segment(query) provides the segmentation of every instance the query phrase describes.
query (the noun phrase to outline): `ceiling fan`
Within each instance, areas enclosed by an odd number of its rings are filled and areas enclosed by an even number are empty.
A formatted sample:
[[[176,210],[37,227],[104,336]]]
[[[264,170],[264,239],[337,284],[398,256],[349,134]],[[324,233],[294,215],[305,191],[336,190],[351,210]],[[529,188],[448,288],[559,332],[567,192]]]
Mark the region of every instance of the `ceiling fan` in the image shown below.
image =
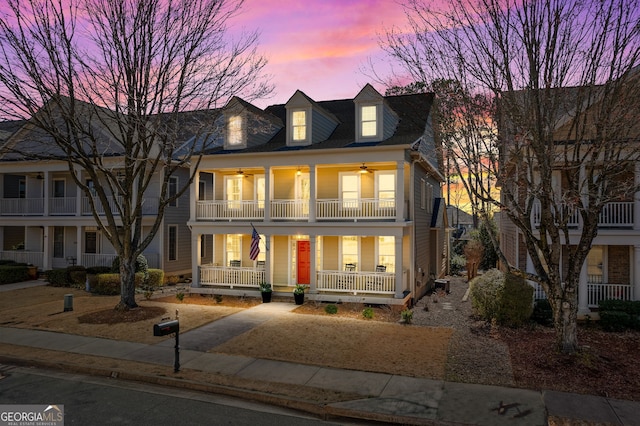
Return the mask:
[[[374,170],[372,169],[370,169],[365,165],[364,161],[360,167],[358,172],[362,174],[370,173]]]
[[[252,174],[248,174],[245,172],[240,168],[236,171],[235,175],[238,176],[242,176],[246,177],[248,176],[252,176]]]

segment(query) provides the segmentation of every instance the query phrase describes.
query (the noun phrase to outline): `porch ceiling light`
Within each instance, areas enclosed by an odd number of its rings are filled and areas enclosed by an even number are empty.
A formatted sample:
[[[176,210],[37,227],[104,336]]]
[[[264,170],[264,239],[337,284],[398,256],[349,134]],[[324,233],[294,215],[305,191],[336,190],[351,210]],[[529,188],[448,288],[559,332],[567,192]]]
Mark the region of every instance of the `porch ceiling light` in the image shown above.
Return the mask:
[[[364,174],[368,173],[370,172],[365,164],[366,163],[362,163],[361,167],[360,165],[360,169],[359,173]]]
[[[298,166],[296,174],[298,176],[302,175],[301,174],[301,170],[299,166]]]

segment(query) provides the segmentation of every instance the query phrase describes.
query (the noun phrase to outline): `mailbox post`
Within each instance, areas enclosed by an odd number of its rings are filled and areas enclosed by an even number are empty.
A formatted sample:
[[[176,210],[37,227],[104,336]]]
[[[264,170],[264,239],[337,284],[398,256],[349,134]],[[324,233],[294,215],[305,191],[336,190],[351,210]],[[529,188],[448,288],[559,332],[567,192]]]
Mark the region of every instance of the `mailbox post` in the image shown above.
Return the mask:
[[[174,372],[178,372],[180,368],[179,357],[179,323],[178,318],[174,320],[170,320],[154,324],[153,328],[154,336],[163,336],[175,333],[175,351]]]

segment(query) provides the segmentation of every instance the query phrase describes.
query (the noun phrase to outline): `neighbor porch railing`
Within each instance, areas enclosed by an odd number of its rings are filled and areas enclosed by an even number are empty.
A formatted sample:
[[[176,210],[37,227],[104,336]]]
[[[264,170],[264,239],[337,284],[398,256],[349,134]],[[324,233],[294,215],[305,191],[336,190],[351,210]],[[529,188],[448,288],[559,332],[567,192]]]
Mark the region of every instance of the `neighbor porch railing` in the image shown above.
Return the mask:
[[[317,271],[317,282],[316,287],[318,291],[341,292],[356,294],[361,293],[392,294],[395,292],[395,274],[387,272],[350,272],[327,270]]]
[[[627,301],[632,300],[633,292],[633,287],[629,284],[616,284],[608,283],[604,284],[594,283],[587,283],[588,299],[588,307],[598,307],[600,301],[610,299],[623,300]]]
[[[634,202],[610,202],[605,205],[599,215],[598,224],[601,227],[621,227],[628,228],[633,226],[634,222]],[[570,227],[578,227],[580,218],[579,212],[575,207],[567,205],[560,206],[562,216],[567,218],[567,225]],[[541,207],[540,203],[536,201],[533,206],[532,210],[531,219],[534,226],[539,226],[541,219]]]
[[[227,285],[232,288],[237,287],[258,288],[260,283],[265,281],[265,270],[261,268],[245,267],[202,266],[199,267],[201,285]]]
[[[44,254],[43,252],[39,252],[20,250],[9,250],[5,251],[0,251],[0,259],[8,260],[12,260],[19,263],[25,263],[30,264],[41,267],[43,264]]]
[[[0,199],[0,215],[13,216],[44,215],[44,199],[40,197],[41,198],[4,198]]]

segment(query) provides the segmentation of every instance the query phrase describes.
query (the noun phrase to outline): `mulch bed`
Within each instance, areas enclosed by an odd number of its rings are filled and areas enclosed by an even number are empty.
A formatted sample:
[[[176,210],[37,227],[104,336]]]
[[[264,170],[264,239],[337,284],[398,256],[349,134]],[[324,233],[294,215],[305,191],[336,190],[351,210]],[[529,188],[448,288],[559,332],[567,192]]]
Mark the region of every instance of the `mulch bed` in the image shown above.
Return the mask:
[[[139,306],[139,307],[125,311],[118,311],[114,309],[108,309],[89,313],[78,317],[78,323],[97,324],[107,324],[130,323],[142,321],[156,317],[164,314],[168,311],[164,308],[160,307]]]

